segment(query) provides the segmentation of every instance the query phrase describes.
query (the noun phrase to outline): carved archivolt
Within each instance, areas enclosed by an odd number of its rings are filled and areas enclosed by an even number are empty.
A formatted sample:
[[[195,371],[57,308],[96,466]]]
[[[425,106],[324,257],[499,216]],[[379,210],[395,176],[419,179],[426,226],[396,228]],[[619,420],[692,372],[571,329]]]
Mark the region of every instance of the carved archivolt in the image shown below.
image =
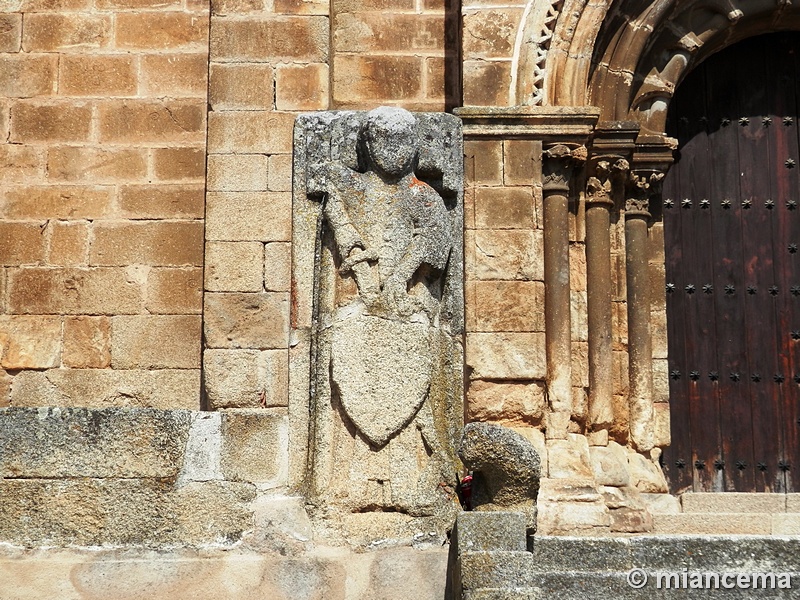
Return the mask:
[[[530,0],[526,8],[516,42],[510,97],[512,104],[536,106],[545,104],[546,94],[546,72],[545,67],[547,56],[553,37],[555,28],[564,0],[550,0],[540,3]],[[525,73],[524,77],[516,77],[520,73]]]
[[[677,86],[691,69],[709,55],[747,37],[779,30],[800,30],[800,6],[787,0],[656,0],[642,8],[642,2],[634,0],[551,0],[527,11],[520,32],[511,100],[521,105],[597,106],[601,108],[601,121],[638,121],[644,134],[663,134],[667,108]]]

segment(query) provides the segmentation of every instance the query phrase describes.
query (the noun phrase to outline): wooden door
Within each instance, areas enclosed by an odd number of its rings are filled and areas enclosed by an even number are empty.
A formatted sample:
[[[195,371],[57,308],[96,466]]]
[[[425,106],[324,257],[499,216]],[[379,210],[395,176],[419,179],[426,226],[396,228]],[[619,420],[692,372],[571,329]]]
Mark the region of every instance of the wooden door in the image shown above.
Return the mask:
[[[666,266],[672,444],[664,451],[663,466],[673,491],[800,491],[800,252],[800,153],[798,149],[798,103],[800,99],[800,34],[786,33],[753,38],[730,47],[705,61],[679,86],[669,112],[668,133],[680,140],[677,158],[664,183],[663,202]]]

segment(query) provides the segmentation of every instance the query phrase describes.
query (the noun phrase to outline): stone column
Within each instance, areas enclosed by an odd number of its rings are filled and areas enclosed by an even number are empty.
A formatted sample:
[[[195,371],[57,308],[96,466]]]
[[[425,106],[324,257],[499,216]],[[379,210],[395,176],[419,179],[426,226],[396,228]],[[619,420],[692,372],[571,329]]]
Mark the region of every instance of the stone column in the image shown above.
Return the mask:
[[[569,262],[569,197],[570,183],[576,160],[585,155],[585,148],[572,149],[565,144],[556,144],[543,152],[543,214],[545,310],[547,385],[551,413],[548,418],[547,433],[548,438],[563,438],[566,434],[572,408],[571,371],[570,267]]]
[[[651,216],[649,210],[649,199],[654,193],[665,173],[649,171],[634,171],[629,178],[626,190],[625,219],[627,301],[628,325],[629,383],[629,425],[631,438],[636,448],[641,451],[650,450],[653,446],[652,360],[652,348],[650,328],[650,309],[648,255],[648,221]]]
[[[586,188],[586,239],[587,285],[588,347],[589,373],[589,427],[594,431],[608,428],[614,420],[612,399],[613,393],[612,316],[611,253],[610,228],[611,214],[614,204],[612,189],[614,178],[628,170],[628,161],[618,157],[612,164],[609,160],[594,160]]]

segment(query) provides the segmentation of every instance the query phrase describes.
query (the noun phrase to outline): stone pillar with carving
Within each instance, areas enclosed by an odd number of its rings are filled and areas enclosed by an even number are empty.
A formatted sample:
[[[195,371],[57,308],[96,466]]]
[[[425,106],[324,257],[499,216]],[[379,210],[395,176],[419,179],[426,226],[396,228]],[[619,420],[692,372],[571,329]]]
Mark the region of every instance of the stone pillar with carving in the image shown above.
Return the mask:
[[[626,189],[625,220],[627,303],[628,321],[629,385],[629,429],[633,445],[640,451],[647,451],[653,448],[653,401],[652,344],[650,326],[650,314],[651,310],[648,253],[648,224],[650,217],[650,199],[660,193],[660,183],[665,173],[659,170],[634,168],[628,179]]]
[[[372,539],[442,538],[459,507],[455,491],[459,462],[454,452],[463,416],[463,180],[461,126],[458,119],[447,114],[411,113],[403,109],[383,107],[366,113],[349,111],[310,114],[299,117],[295,130],[294,252],[293,261],[293,363],[290,367],[290,408],[299,423],[306,412],[307,432],[293,431],[294,439],[307,439],[303,487],[313,515],[325,521],[328,534],[335,529],[349,542],[369,544]]]
[[[569,202],[570,186],[575,167],[586,159],[586,148],[582,146],[575,147],[557,143],[543,151],[543,214],[546,355],[547,367],[547,386],[550,408],[546,433],[548,438],[564,438],[566,434],[572,410],[571,364],[570,268],[569,259]]]

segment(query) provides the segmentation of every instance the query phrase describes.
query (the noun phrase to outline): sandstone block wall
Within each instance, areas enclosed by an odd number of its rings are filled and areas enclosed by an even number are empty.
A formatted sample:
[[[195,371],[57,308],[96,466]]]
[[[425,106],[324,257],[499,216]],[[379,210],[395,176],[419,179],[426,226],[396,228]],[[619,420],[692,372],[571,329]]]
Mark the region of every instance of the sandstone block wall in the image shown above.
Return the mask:
[[[201,309],[208,42],[208,5],[201,0],[144,1],[130,0],[10,0],[0,20],[0,220],[0,406],[44,405],[198,407],[200,380]]]
[[[495,0],[467,0],[462,4],[463,102],[463,106],[509,106],[514,104],[510,94],[513,76],[514,62],[519,57],[520,49],[517,45],[517,39],[526,9],[527,2],[516,0],[509,1]]]

